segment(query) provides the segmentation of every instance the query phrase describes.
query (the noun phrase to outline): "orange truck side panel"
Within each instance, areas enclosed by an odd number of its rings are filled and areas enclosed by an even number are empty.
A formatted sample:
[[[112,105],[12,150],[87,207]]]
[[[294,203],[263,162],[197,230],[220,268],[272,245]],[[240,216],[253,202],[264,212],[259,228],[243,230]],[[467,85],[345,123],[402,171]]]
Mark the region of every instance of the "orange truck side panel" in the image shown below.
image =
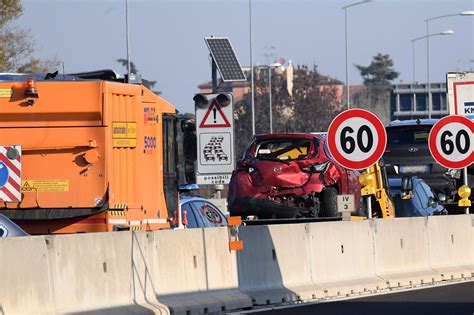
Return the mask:
[[[141,229],[154,229],[169,227],[167,220],[168,212],[164,196],[163,177],[162,113],[176,114],[174,107],[142,86],[104,81],[78,81],[74,82],[37,82],[38,97],[32,106],[25,103],[24,84],[16,82],[0,82],[0,89],[11,88],[13,92],[10,98],[0,98],[0,145],[21,145],[23,150],[22,165],[22,184],[26,185],[22,191],[22,201],[18,203],[2,203],[0,207],[17,210],[46,209],[53,212],[57,209],[67,209],[71,215],[79,209],[92,208],[97,213],[86,217],[51,220],[26,220],[18,222],[32,233],[59,233],[109,231],[115,226],[131,226]],[[118,214],[107,209],[124,211]]]
[[[11,88],[14,93],[10,99],[0,98],[1,109],[0,122],[1,127],[35,127],[40,126],[47,127],[51,126],[55,127],[64,126],[101,126],[102,120],[101,85],[97,82],[37,82],[36,86],[39,93],[39,97],[33,106],[29,106],[26,102],[24,94],[24,84],[16,82],[0,83],[0,89]]]
[[[105,128],[101,127],[88,128],[72,127],[68,128],[61,127],[57,128],[0,128],[0,139],[2,145],[10,144],[21,144],[23,153],[22,160],[22,202],[18,204],[7,203],[6,206],[10,208],[77,208],[94,207],[103,204],[107,188],[107,184],[104,172],[105,160],[105,149],[104,145],[105,137]],[[101,157],[90,167],[84,156],[88,151],[97,151]]]

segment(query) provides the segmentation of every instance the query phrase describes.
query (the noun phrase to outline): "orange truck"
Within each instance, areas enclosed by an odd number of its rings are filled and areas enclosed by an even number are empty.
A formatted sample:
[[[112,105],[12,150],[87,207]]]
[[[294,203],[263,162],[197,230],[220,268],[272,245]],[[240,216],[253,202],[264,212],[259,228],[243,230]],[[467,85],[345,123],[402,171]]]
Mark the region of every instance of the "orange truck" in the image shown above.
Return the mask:
[[[178,208],[177,156],[176,131],[176,110],[174,106],[141,85],[124,83],[112,75],[112,70],[93,74],[32,76],[0,74],[0,213],[14,220],[30,234],[97,232],[120,230],[153,230],[170,227],[170,219]],[[104,75],[111,80],[103,80]]]

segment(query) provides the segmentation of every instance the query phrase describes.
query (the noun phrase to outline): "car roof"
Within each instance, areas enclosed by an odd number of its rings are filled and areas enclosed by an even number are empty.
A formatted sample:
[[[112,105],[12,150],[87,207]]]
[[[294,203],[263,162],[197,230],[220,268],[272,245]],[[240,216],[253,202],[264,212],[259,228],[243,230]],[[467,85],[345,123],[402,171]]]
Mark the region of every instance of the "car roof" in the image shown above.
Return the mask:
[[[193,201],[204,201],[213,204],[210,200],[198,196],[190,195],[181,195],[180,198],[180,203],[181,205],[188,202]]]
[[[322,140],[326,139],[324,134],[319,134],[299,133],[277,133],[275,134],[263,134],[255,135],[255,139],[258,140],[280,139],[290,138],[301,139],[313,139],[317,138]]]
[[[433,125],[439,120],[437,119],[412,119],[408,120],[396,120],[389,123],[386,127],[393,127],[404,126],[429,125]]]

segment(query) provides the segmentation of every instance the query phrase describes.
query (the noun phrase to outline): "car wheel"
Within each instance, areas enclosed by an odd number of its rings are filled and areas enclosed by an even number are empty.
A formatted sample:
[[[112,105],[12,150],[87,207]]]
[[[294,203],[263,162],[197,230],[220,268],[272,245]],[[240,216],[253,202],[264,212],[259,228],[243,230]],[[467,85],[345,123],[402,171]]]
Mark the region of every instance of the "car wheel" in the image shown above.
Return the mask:
[[[324,218],[325,217],[334,217],[338,216],[337,207],[337,197],[338,193],[336,188],[334,187],[328,187],[322,191],[321,194],[321,206]]]

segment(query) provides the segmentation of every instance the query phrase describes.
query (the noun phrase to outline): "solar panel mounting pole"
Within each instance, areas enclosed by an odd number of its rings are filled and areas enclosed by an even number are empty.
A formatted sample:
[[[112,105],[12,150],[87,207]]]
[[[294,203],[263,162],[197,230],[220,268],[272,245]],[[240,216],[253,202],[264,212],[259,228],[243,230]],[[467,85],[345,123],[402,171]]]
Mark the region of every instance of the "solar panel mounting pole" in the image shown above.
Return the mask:
[[[212,93],[216,93],[217,91],[217,66],[215,61],[211,54],[210,53],[211,61],[211,66],[212,86]],[[220,191],[221,185],[216,185],[215,183],[212,187],[214,191],[213,196],[214,194],[213,198],[220,198]]]
[[[216,63],[214,59],[211,54],[212,70],[212,91],[213,93],[217,92],[217,67]]]

